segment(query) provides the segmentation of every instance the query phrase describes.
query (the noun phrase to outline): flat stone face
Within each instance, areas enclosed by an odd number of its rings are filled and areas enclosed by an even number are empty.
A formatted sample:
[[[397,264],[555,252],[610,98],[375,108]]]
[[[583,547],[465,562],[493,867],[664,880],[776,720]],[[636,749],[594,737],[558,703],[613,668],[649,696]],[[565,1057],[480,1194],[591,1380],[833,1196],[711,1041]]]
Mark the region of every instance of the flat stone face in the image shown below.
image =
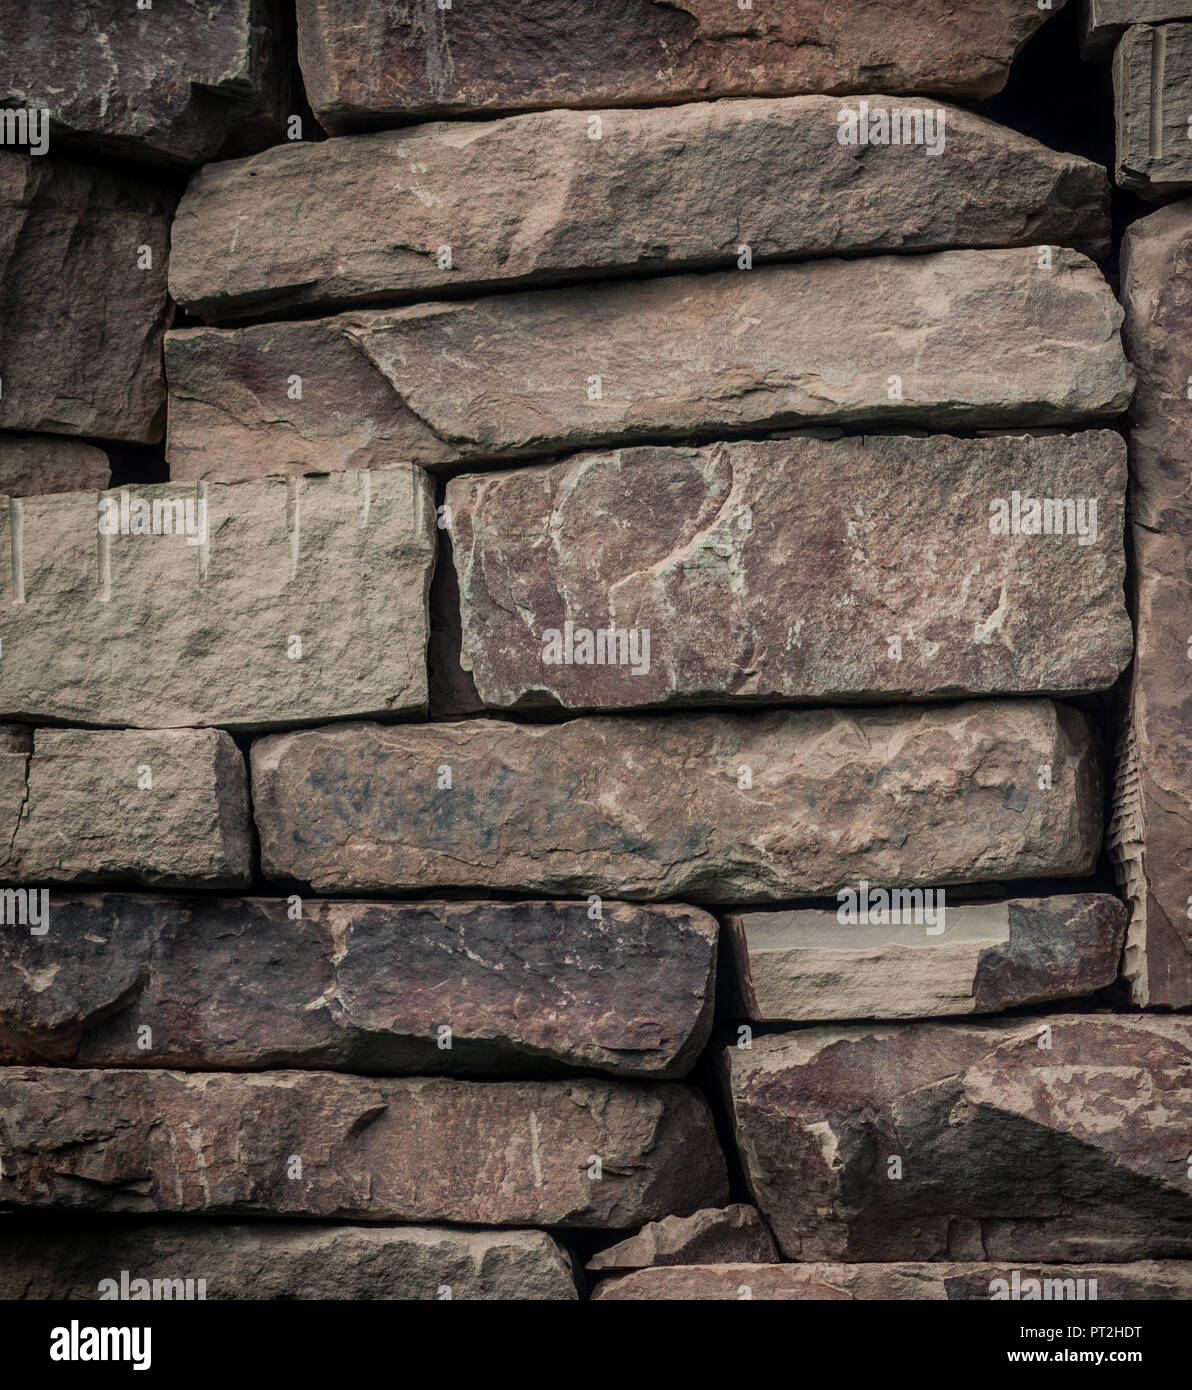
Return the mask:
[[[127,880],[157,887],[242,888],[251,880],[252,850],[244,760],[229,734],[216,730],[86,731],[42,729],[35,732],[24,805],[9,824],[9,852],[0,869],[6,882],[100,883]]]
[[[1081,51],[1086,58],[1103,58],[1111,53],[1117,40],[1126,29],[1135,24],[1152,24],[1178,18],[1192,18],[1192,0],[1082,0],[1083,12]]]
[[[824,701],[957,694],[1061,693],[1110,686],[1130,659],[1133,635],[1124,602],[1122,514],[1126,485],[1125,443],[1116,433],[1100,431],[1064,436],[978,439],[877,437],[727,443],[696,449],[646,447],[574,456],[553,465],[452,479],[446,493],[462,605],[463,661],[485,703],[497,707],[554,703],[577,709],[801,699]],[[1061,534],[1011,534],[1042,525]]]
[[[669,1217],[644,1227],[637,1235],[597,1253],[586,1265],[589,1271],[629,1270],[654,1266],[711,1263],[777,1264],[778,1258],[772,1238],[756,1210],[742,1203],[718,1209],[706,1209],[686,1217]]]
[[[103,450],[78,440],[15,433],[0,435],[0,493],[12,496],[26,496],[107,488],[110,478],[109,460]]]
[[[435,1078],[366,1078],[291,1071],[260,1074],[61,1070],[15,1067],[0,1073],[0,1133],[5,1141],[5,1201],[15,1208],[144,1213],[266,1214],[488,1225],[534,1225],[620,1228],[726,1201],[727,1181],[709,1110],[701,1095],[673,1082],[647,1087],[600,1081],[479,1083]]]
[[[190,163],[213,158],[234,126],[268,99],[274,64],[269,50],[278,40],[273,0],[175,0],[145,7],[119,0],[87,0],[86,6],[68,7],[49,24],[41,11],[13,4],[5,13],[5,47],[0,59],[0,106],[46,110],[52,123],[51,144],[59,137],[110,157],[160,159]]]
[[[754,1037],[750,1048],[727,1047],[722,1058],[738,1145],[749,1185],[786,1258],[799,1260],[993,1259],[999,1261],[1117,1261],[1154,1257],[1186,1258],[1192,1251],[1192,1193],[1186,1178],[1189,1122],[1192,1118],[1192,1019],[1091,1015],[1026,1018],[974,1025],[958,1023],[832,1027]]]
[[[1113,67],[1115,96],[1118,184],[1156,202],[1192,191],[1192,145],[1188,138],[1188,114],[1192,107],[1192,24],[1171,24],[1152,27],[1138,25],[1127,30],[1116,48]]]
[[[434,508],[428,476],[405,465],[385,471],[184,487],[164,484],[0,502],[0,553],[15,556],[0,604],[0,635],[13,660],[0,664],[0,708],[14,716],[128,726],[177,727],[194,724],[252,727],[378,713],[422,713],[427,703],[428,590],[435,557]]]
[[[594,1301],[636,1301],[776,1299],[781,1300],[993,1301],[1078,1300],[1185,1300],[1192,1296],[1192,1272],[1184,1261],[1143,1261],[1121,1264],[1038,1265],[1025,1267],[984,1263],[954,1263],[841,1264],[809,1263],[775,1265],[738,1263],[651,1269],[601,1281],[592,1295]]]
[[[4,332],[0,344],[0,429],[150,442],[160,439],[166,406],[161,343],[173,313],[166,291],[169,226],[176,195],[159,180],[0,150],[0,278],[4,285]],[[44,14],[30,10],[31,20],[48,36],[57,35],[62,25],[46,26]]]
[[[780,7],[730,8],[719,0],[622,0],[613,7],[595,0],[545,7],[515,0],[429,9],[418,0],[298,0],[299,53],[307,94],[322,124],[335,134],[379,119],[537,107],[654,104],[660,101],[873,90],[874,74],[885,89],[983,98],[1001,90],[1014,55],[1051,12],[1013,0],[931,0],[925,4],[902,0],[875,6],[825,7],[814,0],[790,0]]]
[[[11,1300],[179,1299],[199,1297],[199,1279],[204,1300],[324,1299],[403,1300],[577,1300],[576,1284],[568,1253],[544,1230],[464,1231],[428,1226],[381,1227],[324,1226],[288,1222],[239,1225],[165,1224],[129,1229],[117,1227],[73,1227],[68,1235],[27,1228],[8,1229],[15,1218],[8,1216],[0,1243],[0,1298]]]
[[[210,323],[305,308],[324,310],[468,289],[679,267],[734,268],[745,244],[755,260],[848,252],[1050,243],[1074,247],[1098,257],[1108,252],[1106,171],[955,107],[944,109],[943,150],[933,155],[925,143],[883,147],[841,144],[840,99],[809,96],[600,112],[601,139],[589,139],[590,115],[557,109],[489,123],[448,122],[318,143],[280,145],[249,159],[211,164],[195,173],[172,229],[170,283],[175,300]],[[870,96],[870,109],[887,110],[881,96]],[[895,109],[923,111],[891,97]]]
[[[876,1018],[894,1019],[995,1012],[1012,1007],[1095,992],[1117,980],[1127,913],[1119,898],[1103,894],[1085,894],[960,906],[934,900],[893,908],[897,922],[891,926],[889,897],[865,909],[868,921],[841,920],[835,911],[808,910],[735,914],[729,922],[743,1000],[736,1007],[752,1020],[800,1022]],[[861,907],[857,888],[843,903],[840,912]]]
[[[587,902],[388,903],[297,900],[140,897],[112,893],[83,896],[53,893],[44,932],[5,930],[0,938],[0,1062],[200,1068],[306,1067],[389,1072],[497,1072],[563,1064],[644,1077],[680,1076],[690,1069],[710,1032],[718,925],[713,918],[693,908],[602,903],[597,918]]]
[[[234,330],[185,330],[169,336],[171,418],[168,451],[173,477],[228,477],[381,465],[386,455],[436,468],[465,459],[494,459],[604,444],[824,423],[902,422],[940,428],[1075,424],[1114,417],[1128,406],[1133,381],[1119,342],[1120,308],[1096,267],[1077,252],[1053,248],[1050,269],[1038,268],[1038,248],[836,260],[502,295]],[[302,401],[288,398],[291,375],[302,375]]]
[[[594,718],[536,725],[480,720],[418,726],[353,725],[265,737],[251,746],[253,797],[265,875],[311,883],[320,893],[478,886],[528,892],[745,903],[828,893],[861,877],[908,886],[1090,873],[1100,844],[1099,772],[1085,716],[1042,700],[910,709]],[[1043,767],[1050,768],[1051,788],[1040,790]]]
[[[1114,819],[1108,842],[1133,909],[1124,966],[1136,1003],[1180,1008],[1192,1004],[1192,926],[1186,914],[1192,887],[1192,853],[1186,828],[1192,816],[1192,750],[1188,735],[1187,655],[1188,563],[1192,547],[1192,504],[1189,500],[1189,461],[1192,457],[1192,421],[1186,387],[1192,372],[1187,320],[1192,302],[1192,202],[1185,201],[1131,224],[1124,241],[1122,289],[1128,346],[1138,370],[1139,388],[1132,412],[1130,440],[1133,526],[1133,595],[1137,610],[1137,650],[1119,757]]]

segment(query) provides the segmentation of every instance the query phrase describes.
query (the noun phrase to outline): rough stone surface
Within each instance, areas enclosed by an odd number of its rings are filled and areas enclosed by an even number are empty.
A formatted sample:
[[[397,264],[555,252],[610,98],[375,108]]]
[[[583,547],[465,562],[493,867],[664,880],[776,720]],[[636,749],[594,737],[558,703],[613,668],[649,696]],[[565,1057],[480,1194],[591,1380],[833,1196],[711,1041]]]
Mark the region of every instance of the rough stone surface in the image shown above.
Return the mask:
[[[104,450],[78,440],[28,434],[0,434],[0,495],[25,496],[107,488],[110,478],[109,460]]]
[[[1010,1007],[1093,993],[1117,980],[1127,911],[1116,896],[1086,894],[962,906],[943,905],[941,918],[889,925],[840,923],[835,912],[812,910],[735,914],[730,922],[744,1016],[759,1021],[814,1021],[879,1018],[895,1019],[996,1012]]]
[[[5,660],[0,666],[0,708],[14,717],[167,728],[198,724],[255,727],[369,714],[422,713],[427,703],[428,592],[435,555],[434,510],[429,478],[407,466],[384,471],[183,487],[169,483],[114,490],[99,500],[105,525],[137,527],[141,514],[165,534],[98,534],[96,493],[0,502],[0,554],[13,556],[0,608]]]
[[[51,23],[42,8],[5,5],[3,51],[0,55],[0,106],[47,110],[52,124],[51,146],[60,138],[108,156],[190,163],[213,158],[235,125],[270,102],[277,79],[273,49],[279,40],[274,0],[178,0],[143,8],[126,0],[88,0],[85,5],[56,7]]]
[[[1010,249],[835,260],[502,295],[233,330],[191,329],[170,334],[167,349],[172,411],[168,447],[172,476],[234,478],[269,473],[380,465],[393,456],[429,466],[705,433],[812,424],[884,422],[967,428],[1088,423],[1122,413],[1134,385],[1119,342],[1121,310],[1097,268],[1077,252],[1056,248],[1050,271],[1037,268],[1038,251]],[[303,375],[302,401],[288,400],[289,375]]]
[[[813,1029],[753,1038],[750,1050],[730,1046],[722,1053],[736,1136],[750,1188],[785,1257],[804,1260],[988,1259],[998,1261],[1112,1261],[1192,1255],[1192,1190],[1187,1179],[1188,1133],[1192,1115],[1192,1019],[1094,1015],[1058,1015],[975,1025],[956,1023]],[[894,1157],[901,1163],[901,1177],[891,1176]]]
[[[707,1105],[698,1093],[673,1083],[644,1086],[584,1079],[566,1082],[471,1082],[438,1078],[374,1079],[295,1071],[252,1074],[71,1070],[11,1067],[0,1073],[0,1129],[5,1157],[4,1199],[11,1207],[137,1213],[269,1214],[494,1225],[535,1225],[621,1228],[727,1200],[726,1171]],[[301,1159],[302,1178],[289,1177],[294,1157]]]
[[[230,1225],[166,1224],[136,1228],[76,1227],[67,1235],[31,1229],[7,1230],[0,1235],[0,1298],[94,1300],[113,1291],[101,1283],[127,1275],[127,1298],[146,1291],[136,1280],[149,1280],[148,1297],[182,1298],[186,1279],[203,1280],[205,1300],[441,1300],[447,1287],[453,1300],[577,1300],[578,1294],[569,1255],[543,1230],[465,1231],[434,1227],[323,1227],[294,1223]]]
[[[251,752],[254,803],[265,874],[312,883],[318,892],[379,891],[477,886],[539,893],[746,903],[831,892],[862,877],[907,886],[1091,872],[1101,838],[1099,775],[1088,721],[1076,711],[1041,700],[908,709],[578,719],[562,724],[521,725],[483,720],[413,726],[354,725],[270,736],[254,741]],[[1052,788],[1039,790],[1043,765],[1051,767]]]
[[[3,334],[0,338],[0,429],[151,442],[160,438],[166,405],[161,342],[173,314],[166,290],[169,225],[176,194],[149,178],[0,150],[0,281],[3,285]],[[47,24],[43,13],[30,11],[39,29],[54,35],[61,26]],[[146,247],[151,255],[152,268],[140,268]]]
[[[617,0],[576,0],[564,5],[495,0],[440,9],[417,0],[298,0],[299,54],[307,92],[321,123],[335,134],[387,119],[536,107],[649,104],[731,96],[770,96],[883,89],[981,98],[1001,90],[1015,54],[1051,12],[1017,0],[894,0],[827,8],[815,0],[794,0],[744,11],[721,0]]]
[[[298,921],[288,900],[54,895],[50,897],[49,932],[0,931],[0,1062],[199,1068],[326,1067],[355,1071],[492,1073],[561,1063],[630,1076],[677,1077],[689,1070],[708,1038],[718,925],[707,913],[679,906],[644,907],[605,902],[596,921],[587,902],[387,903],[303,900]],[[152,1046],[144,1050],[141,1028],[152,1028]],[[450,1028],[450,1049],[440,1045],[442,1028]]]
[[[35,732],[24,802],[8,833],[9,851],[0,869],[6,882],[100,883],[127,880],[157,887],[242,888],[250,882],[252,851],[244,759],[229,734],[220,730],[88,731],[42,729]]]
[[[702,1210],[686,1217],[669,1217],[646,1226],[634,1236],[597,1253],[587,1264],[590,1271],[629,1270],[656,1266],[730,1263],[753,1264],[777,1264],[778,1257],[773,1240],[755,1208],[740,1203],[723,1208]]]
[[[1192,24],[1170,24],[1153,27],[1135,26],[1126,31],[1115,51],[1113,70],[1116,118],[1117,164],[1117,183],[1154,202],[1192,191],[1192,144],[1188,137],[1188,117],[1192,109]]]
[[[1068,1300],[1091,1297],[1094,1280],[1097,1300],[1186,1300],[1192,1297],[1192,1266],[1182,1261],[1141,1261],[1122,1264],[1038,1265],[1026,1267],[985,1263],[807,1264],[707,1264],[676,1268],[649,1269],[601,1281],[592,1296],[599,1301],[738,1300],[745,1298],[789,1300],[981,1301]]]
[[[1178,18],[1192,18],[1192,0],[1082,0],[1083,12],[1081,50],[1086,59],[1103,58],[1111,54],[1118,39],[1125,30],[1135,24],[1152,24]]]
[[[1189,563],[1192,558],[1192,503],[1189,492],[1192,427],[1186,388],[1192,372],[1187,319],[1192,305],[1192,202],[1185,201],[1132,224],[1124,242],[1123,288],[1127,344],[1138,369],[1139,390],[1133,407],[1130,440],[1133,528],[1133,596],[1137,611],[1137,647],[1119,752],[1115,808],[1109,843],[1132,908],[1124,970],[1137,1004],[1182,1007],[1192,1004],[1192,925],[1186,911],[1192,888],[1192,747],[1187,696]]]
[[[452,479],[446,493],[461,596],[464,665],[486,703],[497,707],[554,703],[576,709],[800,699],[833,701],[904,696],[1061,693],[1111,686],[1129,660],[1133,643],[1125,602],[1122,515],[1126,486],[1126,445],[1115,432],[1091,431],[1072,436],[977,439],[883,437],[739,442],[694,449],[647,447],[571,457],[557,464]],[[999,501],[1010,525],[1014,494],[1027,499],[1085,499],[1058,521],[1086,526],[1087,535],[993,535]],[[607,649],[612,628],[624,631],[623,650]]]
[[[841,253],[1056,243],[1101,256],[1108,252],[1107,185],[1103,167],[1062,153],[958,108],[946,108],[944,155],[932,156],[924,145],[850,147],[839,143],[839,99],[810,97],[601,112],[602,139],[592,141],[585,112],[547,111],[484,124],[450,122],[317,143],[280,145],[251,158],[208,165],[193,177],[172,229],[170,283],[174,299],[208,322],[308,309],[369,305],[439,292],[664,269],[735,266],[744,243],[754,259]]]

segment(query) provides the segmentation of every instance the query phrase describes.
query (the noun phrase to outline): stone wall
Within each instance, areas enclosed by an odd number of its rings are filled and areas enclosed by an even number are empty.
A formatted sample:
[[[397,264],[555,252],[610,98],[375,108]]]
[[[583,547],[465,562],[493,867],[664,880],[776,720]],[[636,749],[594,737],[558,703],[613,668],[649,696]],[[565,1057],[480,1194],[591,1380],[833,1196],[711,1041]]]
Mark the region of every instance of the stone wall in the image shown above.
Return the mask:
[[[213,1299],[935,1300],[1192,1296],[1192,714],[1190,710],[1192,267],[1192,102],[1192,0],[937,0],[432,5],[421,0],[192,0],[146,7],[91,0],[64,26],[0,0],[0,494],[0,1299],[173,1298],[176,1280]],[[1015,80],[1044,43],[1072,83],[1114,78],[1117,146],[1076,152],[1048,140],[1047,93]]]

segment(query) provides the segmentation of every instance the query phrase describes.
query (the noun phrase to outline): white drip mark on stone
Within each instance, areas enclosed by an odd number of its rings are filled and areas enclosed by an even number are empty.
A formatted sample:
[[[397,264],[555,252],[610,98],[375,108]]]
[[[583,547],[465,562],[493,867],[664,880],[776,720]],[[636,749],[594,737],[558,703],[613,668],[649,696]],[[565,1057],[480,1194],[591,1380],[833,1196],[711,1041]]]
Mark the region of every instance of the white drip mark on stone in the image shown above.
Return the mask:
[[[357,483],[359,506],[359,516],[358,525],[361,529],[367,526],[371,502],[371,472],[363,471],[357,474]]]
[[[534,1184],[538,1188],[543,1187],[543,1181],[541,1165],[541,1144],[536,1111],[531,1110],[528,1119],[530,1139],[530,1160]]]
[[[207,583],[210,553],[210,518],[208,484],[202,480],[196,482],[196,510],[200,512],[203,518],[203,538],[198,548],[198,568],[199,584]]]
[[[8,498],[10,541],[12,593],[14,602],[25,603],[23,567],[23,504],[20,498]]]
[[[298,476],[287,479],[287,516],[290,540],[291,568],[290,575],[291,579],[296,577],[298,571],[300,548],[300,488],[301,480]]]

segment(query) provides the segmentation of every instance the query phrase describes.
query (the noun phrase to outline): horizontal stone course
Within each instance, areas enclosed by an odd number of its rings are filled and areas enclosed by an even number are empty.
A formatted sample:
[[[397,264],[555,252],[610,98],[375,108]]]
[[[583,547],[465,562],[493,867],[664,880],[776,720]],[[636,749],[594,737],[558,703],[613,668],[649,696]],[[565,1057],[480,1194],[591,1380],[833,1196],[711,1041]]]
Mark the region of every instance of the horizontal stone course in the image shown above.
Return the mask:
[[[1111,685],[1129,660],[1133,638],[1124,600],[1122,513],[1126,483],[1125,444],[1115,432],[1089,431],[1077,435],[981,439],[884,437],[735,442],[694,449],[647,447],[573,456],[556,464],[453,478],[445,493],[460,595],[464,663],[486,703],[497,708],[556,702],[572,709],[790,700],[832,701],[971,694],[1062,693]],[[1068,534],[1005,534],[1043,525]]]
[[[10,1215],[0,1238],[0,1297],[8,1300],[199,1299],[206,1300],[532,1300],[577,1300],[578,1294],[570,1256],[548,1232],[527,1230],[468,1231],[426,1226],[376,1227],[328,1226],[282,1222],[236,1225],[166,1224],[138,1227],[75,1227],[68,1234],[12,1227]]]
[[[582,902],[394,903],[52,893],[46,932],[0,932],[0,1062],[200,1068],[311,1067],[376,1072],[518,1072],[560,1064],[643,1078],[680,1076],[690,1069],[709,1035],[718,925],[708,914],[690,908]]]
[[[993,1012],[1043,1001],[1090,994],[1116,981],[1127,919],[1122,901],[1107,894],[1080,894],[958,906],[927,900],[927,913],[918,913],[914,905],[894,908],[895,925],[882,924],[879,913],[890,917],[888,897],[865,921],[840,921],[837,912],[813,910],[733,914],[730,926],[742,998],[736,1006],[745,1017],[764,1022],[878,1018],[897,1019]],[[857,891],[839,909],[858,908]]]
[[[1099,772],[1085,716],[1042,700],[886,710],[775,712],[760,715],[610,716],[534,725],[481,720],[413,726],[351,725],[267,736],[251,746],[253,797],[265,876],[309,883],[319,892],[391,892],[476,887],[535,893],[745,903],[824,894],[862,877],[906,886],[1089,873],[1100,844]]]
[[[624,0],[612,14],[600,0],[575,0],[563,7],[526,4],[524,0],[486,0],[485,4],[426,9],[420,0],[299,1],[299,54],[306,91],[322,124],[333,134],[386,120],[539,107],[646,104],[710,98],[872,90],[876,78],[888,90],[982,98],[1001,90],[1016,52],[1064,0],[1045,10],[1013,0],[895,0],[878,6],[826,7],[816,0],[786,0],[782,6],[727,7],[722,0]]]
[[[445,290],[477,290],[657,269],[734,267],[746,245],[753,260],[829,254],[1057,243],[1100,257],[1108,251],[1107,184],[1103,167],[1066,155],[957,107],[944,107],[943,152],[931,154],[925,145],[863,146],[841,144],[840,99],[812,96],[600,112],[601,140],[590,140],[587,113],[554,110],[488,123],[442,123],[310,144],[284,144],[244,160],[210,163],[194,175],[172,228],[170,283],[175,300],[208,323],[431,297]],[[871,109],[910,108],[899,99],[870,96]]]
[[[1175,19],[1192,19],[1192,0],[1081,0],[1082,12],[1082,53],[1087,58],[1104,58],[1112,53],[1115,43],[1124,31],[1135,24],[1153,24]]]
[[[363,1078],[297,1071],[256,1074],[76,1070],[7,1067],[0,1071],[0,1131],[5,1159],[3,1202],[14,1209],[296,1216],[473,1224],[621,1228],[727,1201],[725,1167],[706,1102],[695,1092],[673,1082],[650,1086],[585,1079],[565,1082],[475,1082],[430,1078]]]
[[[235,479],[267,473],[382,466],[395,459],[431,467],[615,444],[831,423],[1003,428],[1096,423],[1126,410],[1134,383],[1120,344],[1121,310],[1096,266],[1077,252],[1054,247],[1044,269],[1038,247],[842,259],[508,294],[235,329],[185,329],[169,334],[166,353],[171,396],[168,450],[172,477]]]
[[[751,1192],[786,1258],[813,1261],[958,1260],[1098,1262],[1192,1256],[1192,1197],[1186,1173],[1192,1102],[1192,1019],[1095,1014],[1042,1016],[995,1022],[826,1027],[754,1037],[750,1048],[726,1047],[721,1059],[737,1143]]]
[[[428,591],[435,558],[434,511],[429,480],[420,470],[402,465],[385,471],[184,487],[168,483],[0,503],[0,552],[15,557],[0,609],[0,631],[9,659],[0,664],[0,710],[11,717],[172,728],[195,724],[254,727],[372,714],[423,713],[427,703]]]

